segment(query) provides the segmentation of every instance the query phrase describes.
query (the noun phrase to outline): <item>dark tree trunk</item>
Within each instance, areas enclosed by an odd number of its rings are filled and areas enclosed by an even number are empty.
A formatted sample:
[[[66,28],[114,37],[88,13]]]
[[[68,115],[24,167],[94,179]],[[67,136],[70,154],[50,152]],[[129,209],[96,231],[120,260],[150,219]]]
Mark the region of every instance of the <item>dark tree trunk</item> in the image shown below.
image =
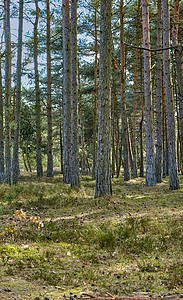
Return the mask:
[[[173,98],[171,86],[170,71],[170,50],[169,49],[163,51],[163,69],[164,77],[165,93],[166,105],[167,109],[168,131],[168,146],[169,168],[169,186],[170,190],[174,190],[179,188],[179,184],[177,168],[176,149],[176,143],[175,124],[175,120],[173,102]],[[163,7],[163,48],[166,48],[170,46],[170,32],[169,30],[170,26],[169,13],[169,9],[168,0],[164,0],[162,1]]]
[[[97,149],[97,156],[96,175],[95,198],[103,195],[112,195],[111,176],[111,165],[110,161],[111,141],[111,54],[112,50],[111,35],[111,8],[112,2],[111,0],[105,1],[106,0],[101,0],[101,4],[100,11],[101,15],[100,24],[100,50],[99,73],[99,84],[98,113],[98,126]]]
[[[53,149],[52,134],[52,108],[51,89],[51,49],[50,30],[50,18],[51,20],[50,11],[50,4],[49,0],[46,0],[46,4],[47,10],[46,8],[47,14],[47,177],[53,177],[53,153],[52,147]]]
[[[71,141],[71,73],[70,75],[71,69],[71,61],[70,30],[70,17],[69,0],[63,0],[62,3],[62,13],[63,17],[62,21],[63,35],[63,182],[69,184],[70,182],[70,161]]]
[[[79,168],[79,162],[78,145],[79,147],[78,138],[78,83],[77,68],[78,70],[77,63],[77,0],[71,0],[71,166],[70,164],[71,170],[71,187],[75,186],[80,187]]]
[[[15,121],[14,140],[13,154],[12,167],[12,181],[15,185],[18,181],[19,176],[20,172],[19,167],[19,156],[18,154],[19,150],[19,146],[20,116],[21,96],[21,79],[22,59],[22,45],[23,25],[23,0],[19,0],[19,19],[18,40],[18,45],[17,60],[16,81],[16,92],[15,113],[15,118],[14,123]]]

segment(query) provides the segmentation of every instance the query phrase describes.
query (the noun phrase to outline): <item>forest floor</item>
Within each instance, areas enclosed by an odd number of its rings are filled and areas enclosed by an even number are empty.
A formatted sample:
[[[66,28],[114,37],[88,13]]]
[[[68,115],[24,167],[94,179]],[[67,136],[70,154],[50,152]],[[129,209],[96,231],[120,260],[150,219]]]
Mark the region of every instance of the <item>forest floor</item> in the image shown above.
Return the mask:
[[[145,187],[145,179],[139,178],[125,183],[121,178],[113,180],[113,197],[94,199],[94,182],[89,176],[82,177],[82,189],[72,189],[68,186],[63,184],[61,175],[57,175],[53,178],[44,177],[39,179],[29,174],[24,174],[17,185],[10,187],[3,184],[0,189],[0,299],[73,299],[77,298],[88,299],[104,298],[113,299],[113,297],[152,298],[170,299],[183,298],[183,177],[180,177],[181,189],[174,191],[169,191],[167,179],[153,187]]]

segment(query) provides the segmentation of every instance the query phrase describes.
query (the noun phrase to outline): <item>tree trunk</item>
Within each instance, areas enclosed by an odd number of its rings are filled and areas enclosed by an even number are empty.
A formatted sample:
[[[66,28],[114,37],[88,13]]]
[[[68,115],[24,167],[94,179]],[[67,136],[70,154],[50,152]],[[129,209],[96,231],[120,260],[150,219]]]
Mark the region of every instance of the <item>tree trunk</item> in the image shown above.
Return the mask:
[[[78,138],[78,91],[77,60],[77,0],[71,0],[71,166],[70,164],[71,170],[71,187],[75,186],[80,187],[79,168],[79,162],[78,145],[79,147]]]
[[[179,0],[174,0],[174,22],[172,30],[172,45],[176,47],[174,50],[176,65],[177,80],[178,86],[178,95],[179,105],[180,123],[180,131],[181,143],[183,143],[183,54],[182,45],[178,46],[178,34],[179,14]],[[182,155],[181,165],[182,164],[181,168],[183,171],[183,157]]]
[[[112,195],[111,176],[111,165],[110,161],[111,141],[111,54],[112,50],[111,35],[111,10],[112,2],[111,0],[105,1],[106,0],[101,0],[101,4],[100,11],[101,15],[100,24],[100,50],[99,73],[99,88],[98,111],[98,126],[97,149],[97,156],[96,175],[95,198],[104,195]]]
[[[47,177],[53,177],[53,153],[52,147],[53,149],[52,134],[52,108],[51,89],[51,50],[50,31],[50,18],[51,20],[50,11],[50,1],[48,0],[46,0],[46,4],[47,10],[46,8],[47,14]]]
[[[42,177],[43,175],[42,161],[41,150],[42,145],[41,130],[41,114],[40,95],[39,79],[38,68],[38,47],[37,34],[37,30],[39,14],[38,0],[35,0],[36,12],[36,17],[34,25],[34,64],[35,80],[35,84],[36,104],[35,108],[36,112],[36,153],[37,173],[37,177]]]
[[[4,179],[4,137],[3,120],[3,96],[2,83],[2,79],[1,62],[2,55],[0,52],[0,183],[3,183]]]
[[[123,153],[123,158],[124,176],[124,180],[127,181],[130,179],[129,164],[129,154],[128,135],[128,129],[126,112],[125,93],[125,62],[124,43],[124,23],[123,19],[124,15],[123,8],[123,0],[120,0],[120,42],[121,62],[121,108],[122,128],[122,133]]]
[[[170,50],[169,49],[163,51],[163,71],[164,75],[165,93],[166,105],[167,109],[168,129],[168,146],[169,168],[169,186],[170,190],[174,190],[179,188],[179,184],[177,168],[176,149],[176,143],[175,124],[175,120],[173,102],[173,98],[171,86],[170,73]],[[163,7],[163,48],[166,48],[170,46],[170,33],[169,28],[170,30],[169,9],[168,0],[164,0],[162,1]]]
[[[70,73],[71,69],[71,64],[70,59],[71,61],[70,34],[70,19],[69,0],[62,0],[62,12],[63,20],[62,18],[63,38],[63,182],[69,184],[70,182],[70,167],[71,135],[71,75]]]
[[[10,0],[6,0],[5,3],[5,174],[4,183],[11,185],[11,161],[10,140],[10,125],[11,115],[10,111],[11,95],[11,47],[10,26]]]
[[[155,175],[156,173],[156,181],[159,183],[163,182],[162,181],[162,53],[157,51],[156,77],[156,140],[157,138],[156,147],[156,158],[155,162],[156,168]],[[157,25],[157,48],[162,48],[162,0],[158,0],[158,4]]]
[[[142,55],[141,55],[140,59],[141,63],[140,61],[141,66],[140,71],[140,92],[141,108],[141,113],[140,130],[140,177],[144,177],[144,165],[143,148],[143,130],[144,114],[144,108],[143,91],[143,71],[142,73],[143,66]]]
[[[93,164],[92,173],[92,177],[95,178],[95,173],[97,149],[96,143],[97,133],[97,69],[98,51],[97,33],[97,9],[95,9],[95,55],[94,80],[94,112],[93,129]]]
[[[145,117],[146,147],[146,185],[149,186],[154,186],[155,184],[155,173],[154,150],[153,128],[152,119],[152,104],[151,81],[151,58],[150,51],[144,50],[144,84],[145,106]],[[143,47],[149,49],[150,47],[149,23],[149,11],[148,0],[142,0],[142,9],[143,31]]]
[[[18,40],[18,45],[17,60],[16,81],[16,92],[15,113],[15,118],[14,143],[13,151],[12,170],[12,181],[15,185],[18,181],[19,176],[20,172],[19,167],[19,156],[18,154],[19,150],[19,146],[20,116],[21,96],[21,79],[22,59],[22,45],[23,25],[23,0],[19,0],[19,19]]]
[[[138,5],[137,20],[136,39],[136,47],[137,47],[135,51],[135,62],[134,81],[134,92],[133,111],[133,130],[132,149],[133,154],[132,167],[132,177],[134,178],[138,177],[137,172],[137,168],[136,149],[136,123],[137,105],[137,93],[138,67],[138,59],[139,57],[138,52],[139,54],[138,48],[139,44],[140,28],[140,12],[141,8],[140,3],[141,5],[141,0],[138,0]]]

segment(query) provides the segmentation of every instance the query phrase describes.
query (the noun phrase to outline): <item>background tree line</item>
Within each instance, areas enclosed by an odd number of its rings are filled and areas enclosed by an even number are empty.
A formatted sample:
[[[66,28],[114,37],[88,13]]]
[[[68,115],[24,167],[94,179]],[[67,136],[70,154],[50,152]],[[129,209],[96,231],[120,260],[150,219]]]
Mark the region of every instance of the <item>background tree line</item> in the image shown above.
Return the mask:
[[[96,180],[95,197],[105,194],[112,195],[111,177],[123,175],[125,181],[138,176],[146,176],[146,185],[153,186],[157,182],[161,182],[163,177],[169,175],[170,190],[179,188],[178,172],[183,172],[183,144],[182,65],[182,16],[183,9],[181,1],[158,0],[157,2],[139,1],[99,1],[65,0],[61,2],[36,0],[32,3],[20,0],[18,4],[13,1],[5,0],[1,8],[0,95],[0,181],[10,184],[16,184],[23,164],[25,169],[31,171],[37,168],[37,177],[43,176],[43,168],[47,168],[47,177],[53,177],[53,168],[59,166],[64,182],[76,186],[80,187],[80,174],[91,174]]]

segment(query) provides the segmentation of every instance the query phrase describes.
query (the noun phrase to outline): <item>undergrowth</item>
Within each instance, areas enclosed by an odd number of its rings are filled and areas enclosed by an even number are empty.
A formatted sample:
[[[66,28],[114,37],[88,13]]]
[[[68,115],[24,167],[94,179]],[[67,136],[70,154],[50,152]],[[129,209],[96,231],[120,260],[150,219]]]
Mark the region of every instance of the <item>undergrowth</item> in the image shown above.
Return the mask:
[[[140,293],[150,296],[181,296],[183,287],[183,206],[182,189],[169,192],[167,181],[152,188],[146,188],[143,179],[132,180],[127,183],[115,178],[113,184],[114,188],[113,197],[93,199],[94,181],[87,177],[83,178],[81,190],[73,189],[61,183],[61,178],[58,176],[53,179],[44,178],[38,181],[35,177],[26,181],[24,177],[17,186],[10,187],[2,184],[0,192],[0,258],[1,268],[0,272],[2,299],[7,299],[7,289],[10,296],[19,295],[20,299],[32,299],[37,296],[42,297],[46,295],[54,299],[62,299],[64,294],[68,295],[72,294],[77,296],[86,291],[94,294],[103,295],[111,294],[118,295],[135,295]],[[22,282],[29,284],[25,291],[20,289]]]

